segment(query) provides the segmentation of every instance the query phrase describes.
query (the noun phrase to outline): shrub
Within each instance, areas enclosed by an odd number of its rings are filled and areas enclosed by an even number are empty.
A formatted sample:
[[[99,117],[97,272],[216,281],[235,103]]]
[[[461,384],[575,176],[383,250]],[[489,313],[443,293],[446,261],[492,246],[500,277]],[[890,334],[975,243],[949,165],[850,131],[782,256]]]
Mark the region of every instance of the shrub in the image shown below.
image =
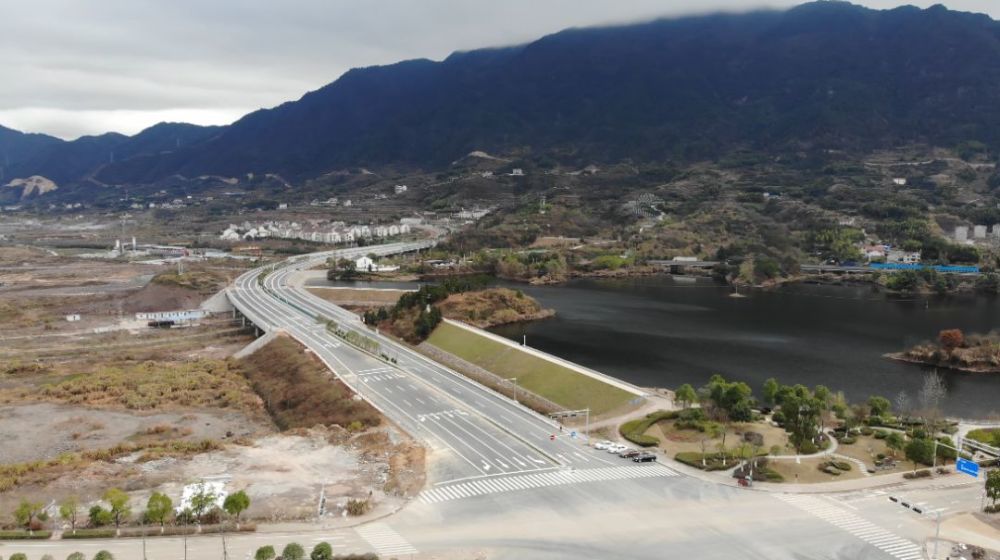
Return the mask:
[[[846,445],[850,445],[855,443],[857,442],[857,438],[852,436],[845,436],[839,440],[839,443]]]
[[[332,560],[333,556],[332,548],[330,544],[325,542],[319,542],[313,549],[310,555],[310,560]]]
[[[53,556],[49,554],[45,554],[39,559],[42,560],[55,560]]]
[[[861,435],[868,436],[869,436],[873,435],[874,431],[873,429],[867,426],[863,426],[860,430]]]
[[[286,545],[282,551],[282,555],[281,556],[282,560],[304,560],[305,556],[305,552],[302,546],[297,543],[293,542]]]
[[[906,479],[914,479],[930,477],[932,474],[929,469],[922,469],[917,471],[904,473],[903,477]]]
[[[84,554],[80,552],[73,552],[67,556],[66,560],[86,560],[86,558]]]
[[[370,504],[367,499],[362,500],[358,499],[351,499],[347,501],[346,509],[349,515],[356,516],[364,515],[369,510]]]
[[[27,555],[23,553],[13,553],[9,558],[9,560],[28,560]]]
[[[983,511],[986,513],[992,514],[996,513],[1000,513],[1000,504],[995,504],[997,505],[986,506]]]
[[[889,434],[889,432],[884,430],[878,430],[873,433],[875,439],[883,440],[887,438]]]
[[[101,550],[94,556],[93,560],[114,560],[114,556],[110,552],[105,550]]]
[[[800,447],[800,454],[808,455],[816,453],[818,451],[818,447],[810,441],[804,441]]]
[[[254,560],[275,560],[276,554],[274,547],[270,545],[266,545],[257,549],[254,556]]]

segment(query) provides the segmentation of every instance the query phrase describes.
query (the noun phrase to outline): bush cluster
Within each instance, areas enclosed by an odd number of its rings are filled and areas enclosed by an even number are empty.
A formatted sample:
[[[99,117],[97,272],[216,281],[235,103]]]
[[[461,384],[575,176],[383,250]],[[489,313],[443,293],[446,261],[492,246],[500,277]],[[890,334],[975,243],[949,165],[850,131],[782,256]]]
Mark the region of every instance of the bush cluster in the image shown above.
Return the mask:
[[[629,441],[637,445],[644,447],[649,447],[659,445],[659,439],[652,436],[645,435],[645,432],[654,424],[663,420],[678,418],[678,412],[674,411],[658,411],[648,414],[643,418],[627,422],[621,425],[619,430],[622,436]]]

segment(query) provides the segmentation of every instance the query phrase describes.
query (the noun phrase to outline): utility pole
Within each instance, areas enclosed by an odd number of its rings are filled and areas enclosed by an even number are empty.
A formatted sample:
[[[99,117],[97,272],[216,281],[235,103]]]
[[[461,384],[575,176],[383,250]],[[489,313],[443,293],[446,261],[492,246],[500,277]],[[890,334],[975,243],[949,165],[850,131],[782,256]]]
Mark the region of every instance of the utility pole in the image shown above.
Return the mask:
[[[513,378],[508,378],[507,380],[512,382],[513,384],[513,396],[515,403],[519,403],[517,396],[517,392],[518,387],[517,382],[517,377],[511,377]]]

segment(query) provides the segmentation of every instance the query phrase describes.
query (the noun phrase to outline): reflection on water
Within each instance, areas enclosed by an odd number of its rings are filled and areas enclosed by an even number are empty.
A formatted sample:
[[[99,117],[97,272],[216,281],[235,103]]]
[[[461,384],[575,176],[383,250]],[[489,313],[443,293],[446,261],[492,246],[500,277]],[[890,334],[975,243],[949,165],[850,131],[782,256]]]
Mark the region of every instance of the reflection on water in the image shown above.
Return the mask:
[[[686,382],[701,386],[713,372],[748,382],[758,390],[766,378],[773,376],[785,383],[824,384],[835,390],[842,390],[854,401],[878,393],[891,399],[902,389],[915,401],[922,382],[922,367],[885,360],[882,355],[935,337],[941,329],[960,328],[967,332],[984,332],[1000,327],[1000,300],[976,295],[905,299],[890,299],[867,286],[845,287],[794,285],[772,292],[750,292],[746,298],[730,298],[731,289],[704,279],[661,277],[625,279],[580,279],[561,286],[510,285],[539,299],[544,306],[557,310],[557,316],[543,321],[498,327],[492,330],[520,342],[523,334],[532,346],[643,386],[675,387]],[[1000,374],[973,374],[941,370],[950,394],[944,405],[949,414],[962,417],[985,416],[1000,411]],[[392,285],[377,282],[376,287],[413,287],[406,284]]]
[[[943,328],[960,328],[968,332],[985,332],[997,327],[1000,305],[997,299],[978,296],[953,296],[940,298],[890,299],[868,287],[790,286],[776,292],[751,292],[747,298],[729,298],[731,289],[705,280],[648,277],[631,279],[580,279],[563,286],[543,287],[518,286],[558,312],[554,318],[540,322],[499,327],[493,331],[519,341],[525,334],[530,345],[644,386],[674,387],[685,382],[700,386],[713,372],[745,381],[757,388],[771,375],[786,383],[825,384],[858,400],[877,393],[891,398],[903,389],[915,399],[922,382],[922,367],[889,361],[881,356],[934,337]],[[1000,375],[942,372],[950,392],[944,407],[955,416],[981,416],[1000,411]]]

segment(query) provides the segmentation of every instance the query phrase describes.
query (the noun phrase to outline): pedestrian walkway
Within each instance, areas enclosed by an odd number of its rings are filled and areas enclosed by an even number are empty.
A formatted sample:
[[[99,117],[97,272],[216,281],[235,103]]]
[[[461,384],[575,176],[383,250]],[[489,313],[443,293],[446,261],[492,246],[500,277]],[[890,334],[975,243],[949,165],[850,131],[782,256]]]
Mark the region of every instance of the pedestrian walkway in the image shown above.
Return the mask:
[[[864,477],[869,477],[873,474],[870,473],[866,464],[862,461],[856,458],[834,453],[833,457],[847,461],[856,464]]]
[[[647,466],[630,466],[572,470],[557,470],[533,474],[515,475],[500,477],[486,477],[459,483],[444,485],[422,492],[419,496],[420,502],[429,504],[455,500],[490,494],[494,494],[545,487],[601,481],[659,477],[673,477],[679,474],[672,469],[659,464]]]
[[[385,523],[377,522],[360,526],[355,529],[356,533],[372,546],[380,556],[387,556],[403,554],[415,554],[419,551],[411,545],[408,541]]]
[[[815,516],[847,532],[874,547],[899,560],[919,560],[923,558],[921,548],[913,542],[898,536],[870,522],[859,515],[816,496],[780,494],[776,498]]]

